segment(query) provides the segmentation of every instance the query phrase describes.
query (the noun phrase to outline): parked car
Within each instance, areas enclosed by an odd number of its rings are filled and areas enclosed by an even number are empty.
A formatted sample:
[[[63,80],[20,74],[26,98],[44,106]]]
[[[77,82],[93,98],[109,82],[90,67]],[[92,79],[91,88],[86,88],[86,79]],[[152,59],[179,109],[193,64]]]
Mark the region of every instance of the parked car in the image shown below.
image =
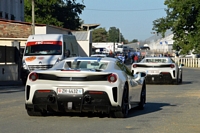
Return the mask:
[[[29,74],[27,80],[25,87],[25,105],[27,112],[29,116],[48,115],[48,112],[98,112],[112,114],[113,117],[122,118],[127,117],[129,110],[134,107],[144,108],[146,100],[146,85],[145,81],[146,73],[143,72],[132,75],[130,70],[122,63],[118,59],[109,57],[102,58],[96,57],[71,57],[63,60],[59,62],[54,66],[50,69],[46,70],[34,71]]]
[[[150,50],[150,47],[146,46],[142,46],[138,49],[141,50]]]
[[[194,54],[190,53],[190,54],[185,55],[185,58],[199,58],[199,55],[198,54]]]
[[[131,69],[131,70],[133,74],[137,74],[139,72],[145,72],[147,73],[146,82],[148,84],[156,84],[160,83],[167,84],[177,84],[182,83],[183,70],[182,68],[183,64],[178,65],[178,64],[173,61],[170,57],[145,57],[141,62],[137,63],[133,63]]]

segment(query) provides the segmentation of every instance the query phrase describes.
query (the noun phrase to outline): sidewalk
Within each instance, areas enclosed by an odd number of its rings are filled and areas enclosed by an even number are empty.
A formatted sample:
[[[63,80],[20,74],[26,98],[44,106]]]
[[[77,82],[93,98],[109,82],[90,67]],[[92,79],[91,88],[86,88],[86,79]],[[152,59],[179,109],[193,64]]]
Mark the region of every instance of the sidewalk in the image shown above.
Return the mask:
[[[0,81],[0,86],[23,86],[22,81],[18,80],[20,81]]]

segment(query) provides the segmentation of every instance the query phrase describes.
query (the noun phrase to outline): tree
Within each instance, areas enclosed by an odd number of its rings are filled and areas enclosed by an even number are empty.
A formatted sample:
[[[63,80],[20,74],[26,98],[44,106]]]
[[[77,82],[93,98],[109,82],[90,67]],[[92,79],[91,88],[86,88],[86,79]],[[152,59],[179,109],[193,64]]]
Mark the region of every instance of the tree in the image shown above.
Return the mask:
[[[53,25],[57,26],[62,27],[73,30],[78,30],[81,25],[82,21],[79,17],[79,16],[82,12],[82,10],[86,7],[82,4],[78,3],[76,3],[76,0],[35,0],[35,22],[49,25]],[[32,20],[32,6],[30,0],[25,0],[24,3],[25,17],[25,21],[27,22],[31,22]]]
[[[182,1],[178,0],[165,0],[164,4],[168,6],[166,10],[167,16],[153,21],[153,29],[164,36],[164,34],[167,30],[171,30],[172,31],[174,35],[173,40],[174,40],[173,49],[177,49],[178,46],[182,49],[182,53],[185,54],[194,49],[195,54],[200,52],[200,44],[199,46],[200,40],[200,14],[199,16],[200,10],[200,1],[198,0],[186,0]]]
[[[135,43],[139,41],[137,39],[133,39],[130,43]]]
[[[94,29],[92,33],[92,41],[95,42],[107,42],[107,38],[108,38],[106,29],[104,28],[97,28],[99,29]]]
[[[108,41],[111,42],[119,42],[119,34],[120,32],[118,31],[120,30],[115,27],[110,27],[109,31],[108,32]]]

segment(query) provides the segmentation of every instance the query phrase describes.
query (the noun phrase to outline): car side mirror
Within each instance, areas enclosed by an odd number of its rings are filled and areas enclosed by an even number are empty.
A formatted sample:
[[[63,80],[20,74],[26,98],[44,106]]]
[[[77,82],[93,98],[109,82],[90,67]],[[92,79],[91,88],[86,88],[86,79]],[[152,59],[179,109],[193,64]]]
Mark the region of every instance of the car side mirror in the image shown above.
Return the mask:
[[[179,68],[181,68],[185,65],[183,64],[181,64],[180,63]]]
[[[141,72],[141,77],[146,77],[148,75],[144,72]]]

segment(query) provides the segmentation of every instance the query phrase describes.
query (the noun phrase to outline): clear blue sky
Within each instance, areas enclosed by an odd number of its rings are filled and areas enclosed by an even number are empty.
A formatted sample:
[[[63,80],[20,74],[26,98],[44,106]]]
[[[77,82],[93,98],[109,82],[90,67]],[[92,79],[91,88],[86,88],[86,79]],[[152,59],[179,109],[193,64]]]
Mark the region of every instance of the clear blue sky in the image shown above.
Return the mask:
[[[166,16],[164,1],[166,0],[84,0],[83,3],[86,7],[80,16],[81,19],[84,20],[84,24],[100,24],[99,28],[101,27],[106,29],[108,31],[110,27],[114,27],[119,28],[121,32],[125,39],[127,39],[130,41],[134,39],[143,40],[144,40],[152,36],[151,31],[152,33],[153,21],[155,20],[162,17]],[[77,0],[76,2],[82,3],[82,0]]]

